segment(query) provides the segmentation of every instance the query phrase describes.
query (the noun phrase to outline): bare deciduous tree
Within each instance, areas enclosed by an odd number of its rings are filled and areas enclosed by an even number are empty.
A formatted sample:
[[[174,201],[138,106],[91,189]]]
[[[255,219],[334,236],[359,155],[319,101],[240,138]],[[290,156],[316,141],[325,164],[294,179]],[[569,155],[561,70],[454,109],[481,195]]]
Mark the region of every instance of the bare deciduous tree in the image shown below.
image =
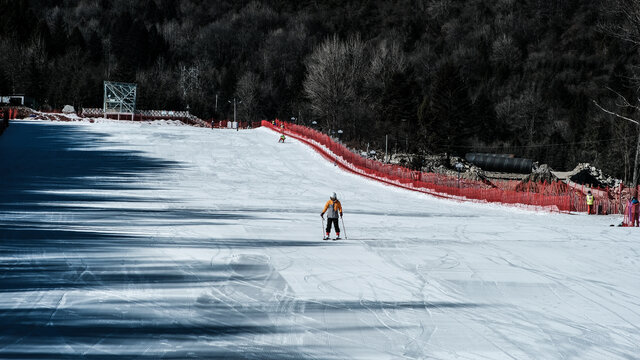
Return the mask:
[[[406,55],[402,50],[399,42],[395,40],[391,40],[383,39],[376,47],[371,57],[370,66],[370,70],[366,72],[366,79],[368,83],[374,83],[378,87],[385,88],[394,74],[402,72],[406,69],[407,65]]]
[[[639,174],[638,170],[638,166],[640,159],[640,129],[636,129],[638,132],[638,134],[635,157],[632,182],[634,186],[638,184],[638,178]],[[616,118],[628,121],[637,125],[636,128],[640,127],[640,123],[636,120],[626,116],[621,115],[620,113],[609,110],[603,107],[594,100],[593,102],[598,108],[606,113],[616,117]],[[627,108],[633,109],[640,112],[640,99],[636,99],[636,104],[632,105],[625,97],[619,94],[619,102],[617,103],[617,107],[622,109]]]
[[[313,112],[318,116],[324,119],[328,128],[335,129],[342,125],[349,115],[353,106],[358,100],[357,94],[364,81],[364,75],[368,69],[368,63],[365,56],[365,43],[358,37],[351,37],[343,42],[335,35],[316,48],[307,60],[307,76],[303,85],[305,93],[310,101]]]
[[[619,0],[611,3],[608,8],[611,21],[600,25],[600,29],[611,36],[618,38],[631,45],[638,51],[640,48],[640,2],[636,0]],[[620,119],[634,123],[638,132],[637,144],[636,149],[633,173],[633,185],[637,187],[640,174],[638,168],[640,160],[640,122],[628,116],[621,115],[623,111],[634,113],[640,111],[640,77],[637,66],[635,69],[636,73],[631,80],[635,100],[629,100],[623,95],[611,89],[609,89],[617,94],[618,100],[617,105],[619,112],[606,109],[600,105],[594,100],[594,104],[603,111]]]
[[[521,56],[521,52],[517,47],[512,37],[505,34],[501,35],[492,44],[492,50],[490,58],[494,65],[507,67],[508,68],[513,67],[519,60]]]
[[[237,94],[243,105],[238,108],[239,117],[240,121],[256,121],[257,119],[259,95],[259,76],[252,72],[246,72],[239,80],[237,86]]]
[[[193,64],[189,66],[184,66],[184,65],[180,67],[180,87],[182,94],[184,102],[195,92],[196,92],[201,88],[199,79],[200,77],[200,66],[197,64]]]

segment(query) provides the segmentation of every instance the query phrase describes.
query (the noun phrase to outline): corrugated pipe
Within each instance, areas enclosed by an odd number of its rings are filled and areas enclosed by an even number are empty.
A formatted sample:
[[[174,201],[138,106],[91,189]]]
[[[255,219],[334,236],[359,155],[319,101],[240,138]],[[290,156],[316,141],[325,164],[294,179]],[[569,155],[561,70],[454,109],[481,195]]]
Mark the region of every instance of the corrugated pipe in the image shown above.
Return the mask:
[[[531,173],[533,164],[533,160],[529,159],[508,157],[510,155],[496,154],[467,153],[465,157],[467,161],[487,171],[493,171],[517,173]]]

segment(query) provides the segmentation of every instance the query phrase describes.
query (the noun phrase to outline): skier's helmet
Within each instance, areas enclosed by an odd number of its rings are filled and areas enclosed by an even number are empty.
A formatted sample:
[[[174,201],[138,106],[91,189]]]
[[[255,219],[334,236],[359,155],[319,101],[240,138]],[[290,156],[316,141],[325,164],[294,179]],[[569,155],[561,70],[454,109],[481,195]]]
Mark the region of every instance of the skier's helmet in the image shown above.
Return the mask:
[[[336,194],[334,191],[330,197],[331,200],[336,200],[337,198]]]

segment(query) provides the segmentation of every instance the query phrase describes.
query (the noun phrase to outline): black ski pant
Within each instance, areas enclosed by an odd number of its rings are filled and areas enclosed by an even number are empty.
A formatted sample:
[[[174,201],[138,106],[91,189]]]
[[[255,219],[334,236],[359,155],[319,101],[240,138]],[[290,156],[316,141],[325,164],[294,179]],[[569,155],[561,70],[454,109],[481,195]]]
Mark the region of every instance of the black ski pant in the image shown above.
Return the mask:
[[[329,234],[330,234],[331,231],[332,223],[334,224],[336,234],[339,234],[340,232],[339,223],[338,218],[328,218],[327,221],[326,233]]]

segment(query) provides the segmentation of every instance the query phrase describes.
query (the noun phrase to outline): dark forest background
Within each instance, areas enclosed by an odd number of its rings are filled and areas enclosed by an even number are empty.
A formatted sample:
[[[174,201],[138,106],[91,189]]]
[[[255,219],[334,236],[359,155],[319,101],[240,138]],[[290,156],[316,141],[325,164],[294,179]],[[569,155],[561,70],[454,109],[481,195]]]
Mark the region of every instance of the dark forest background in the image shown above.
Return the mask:
[[[101,107],[104,80],[138,83],[138,109],[188,110],[202,118],[233,118],[232,98],[239,99],[238,116],[243,120],[295,118],[306,125],[315,120],[324,131],[344,130],[343,140],[361,148],[383,148],[385,135],[389,134],[394,151],[421,153],[507,152],[548,164],[558,170],[573,168],[579,162],[589,162],[618,177],[628,179],[633,166],[637,127],[598,110],[592,100],[617,111],[616,93],[637,99],[633,80],[638,49],[603,31],[601,25],[617,21],[606,1],[512,0],[286,1],[103,0],[0,0],[0,94],[23,93],[36,99],[40,107],[59,109],[68,103],[76,107]]]

